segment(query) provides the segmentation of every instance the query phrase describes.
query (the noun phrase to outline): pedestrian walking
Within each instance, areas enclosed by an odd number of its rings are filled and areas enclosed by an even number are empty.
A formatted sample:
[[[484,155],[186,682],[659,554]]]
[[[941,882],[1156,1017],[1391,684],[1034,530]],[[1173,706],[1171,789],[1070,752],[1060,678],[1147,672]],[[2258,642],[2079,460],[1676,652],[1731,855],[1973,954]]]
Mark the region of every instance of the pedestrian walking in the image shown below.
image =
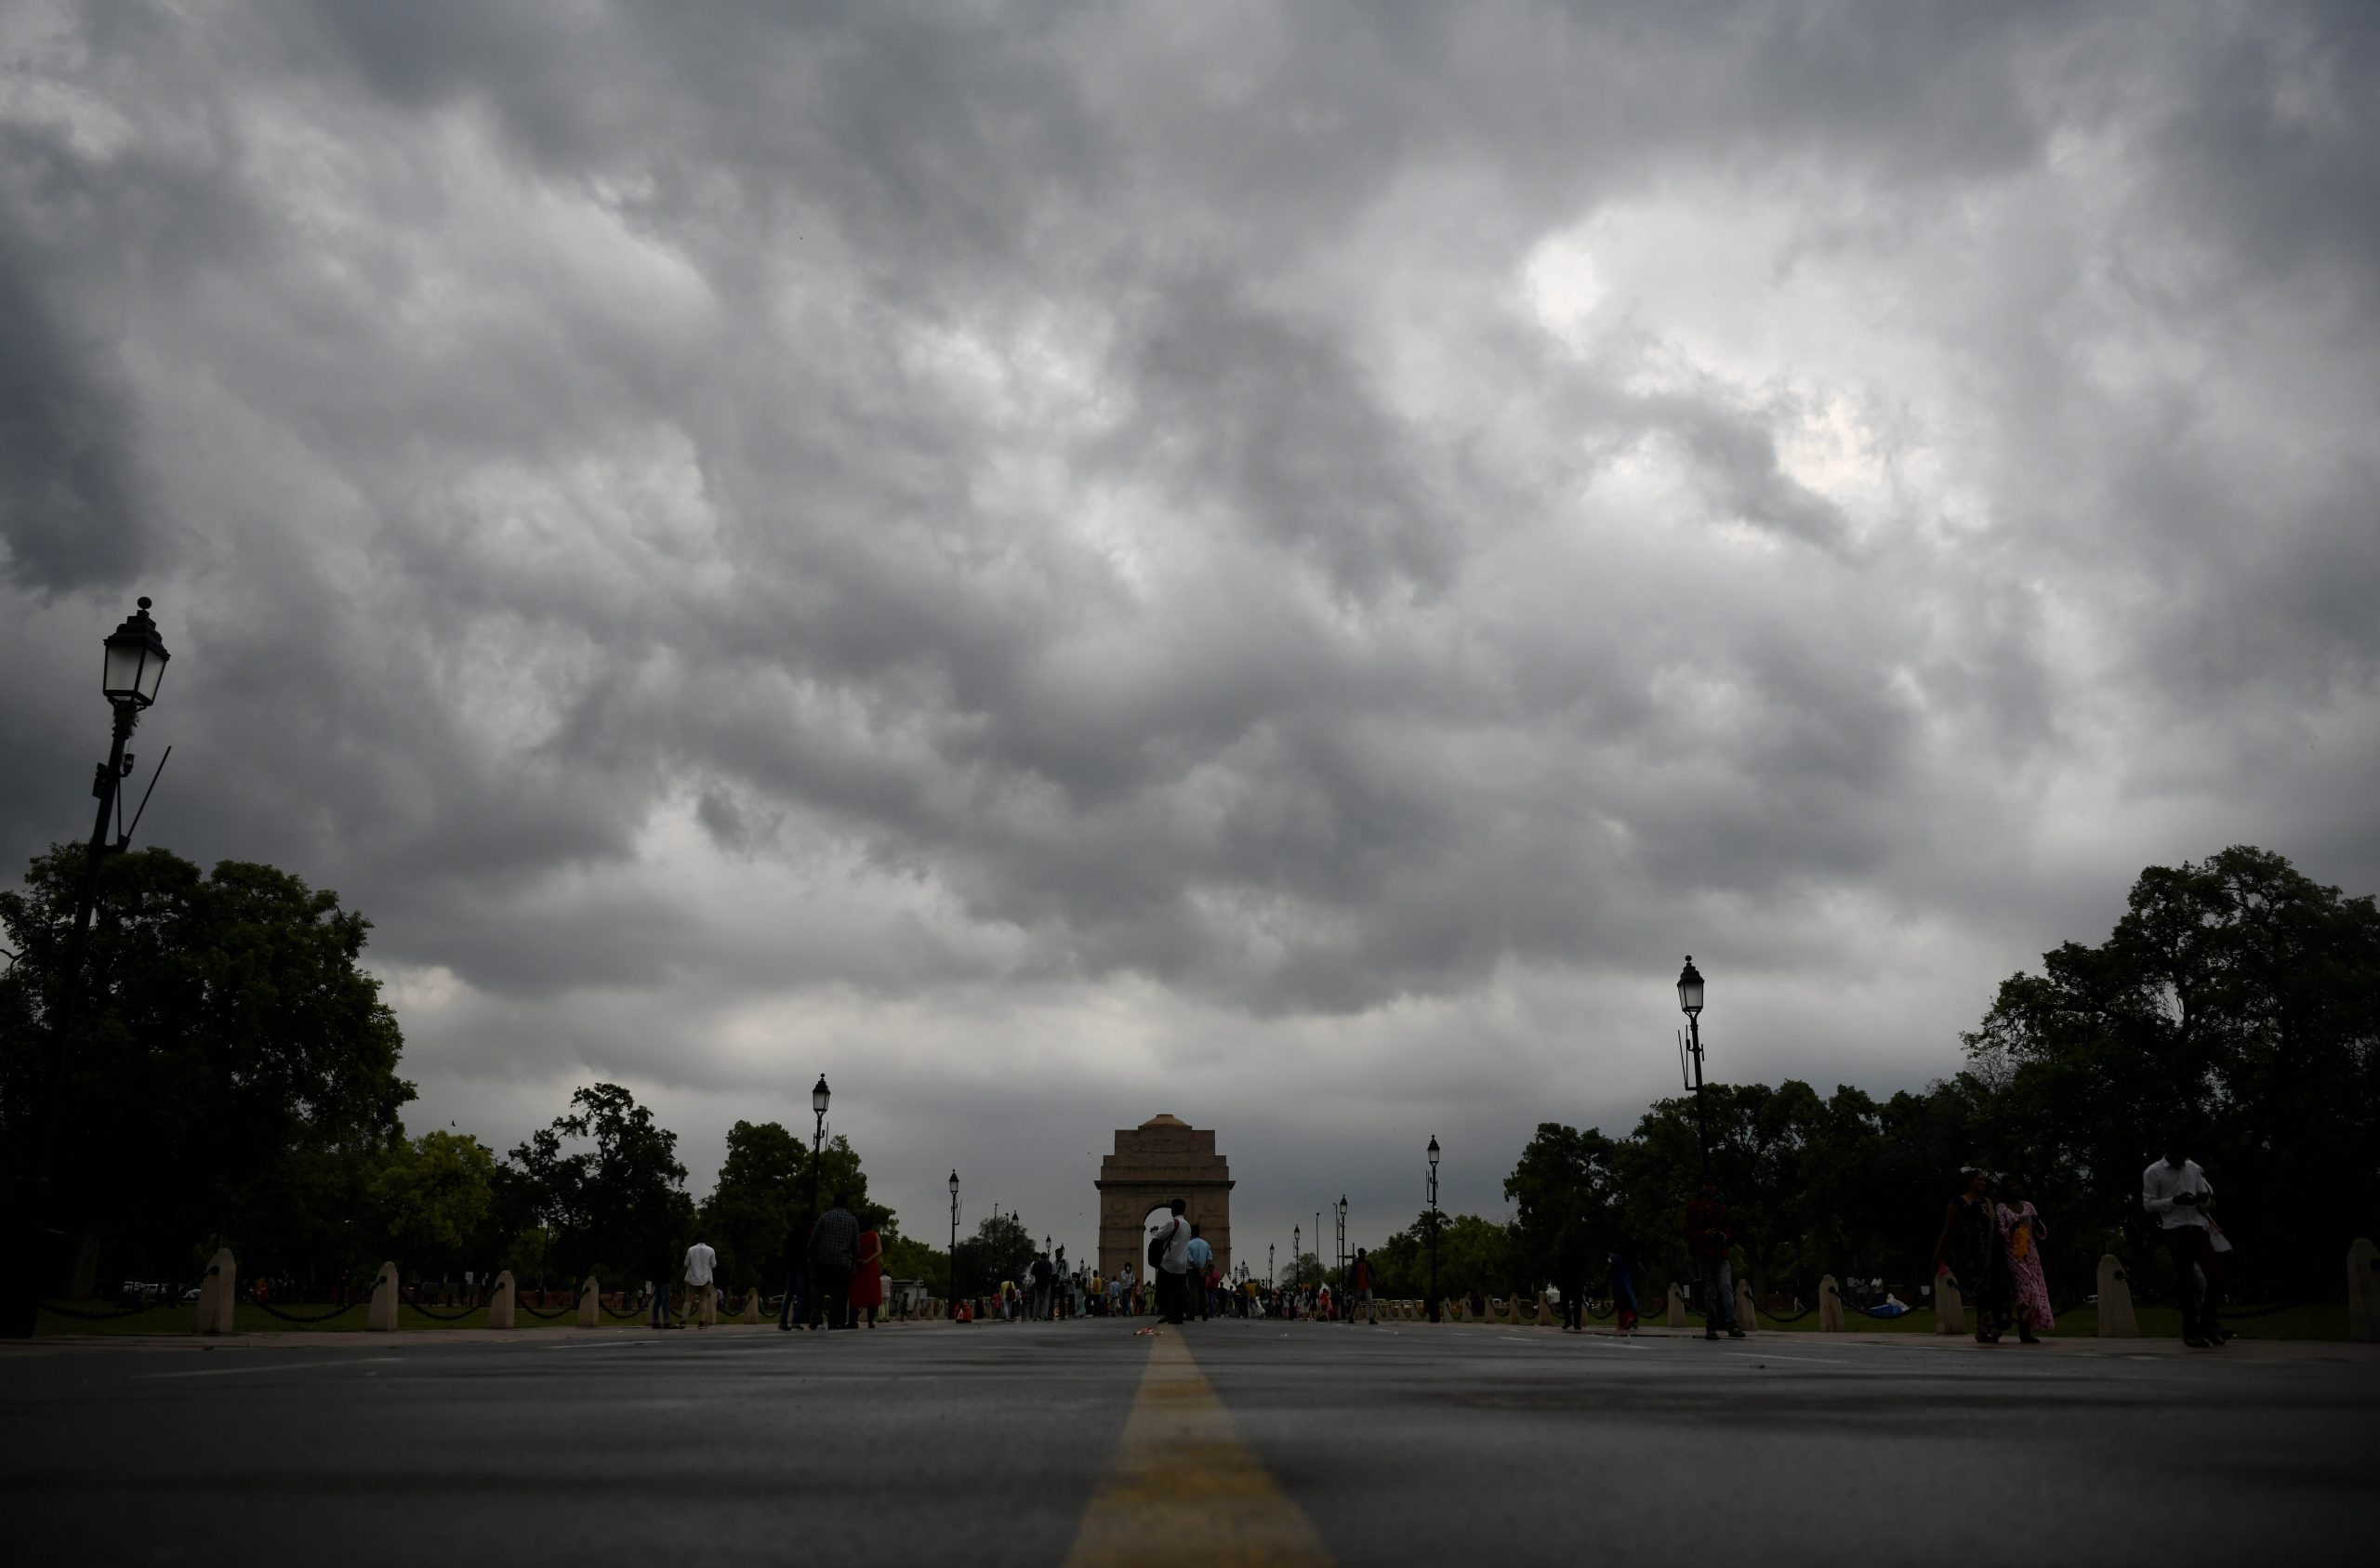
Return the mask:
[[[854,1265],[848,1294],[848,1325],[856,1327],[863,1312],[868,1328],[876,1327],[879,1311],[883,1305],[882,1244],[879,1232],[870,1226],[860,1231],[855,1247]]]
[[[1606,1254],[1606,1278],[1614,1308],[1615,1325],[1618,1332],[1632,1333],[1637,1325],[1639,1311],[1633,1272],[1627,1245],[1616,1244]]]
[[[830,1207],[818,1218],[808,1241],[813,1277],[812,1324],[831,1330],[849,1327],[849,1298],[860,1229],[856,1219],[847,1210],[845,1193],[835,1193]]]
[[[1190,1256],[1191,1228],[1185,1218],[1186,1200],[1177,1197],[1170,1202],[1170,1219],[1166,1224],[1157,1228],[1148,1250],[1156,1286],[1156,1309],[1166,1323],[1178,1326],[1183,1322],[1186,1306],[1186,1287]]]
[[[1367,1324],[1376,1325],[1377,1321],[1374,1311],[1374,1291],[1376,1281],[1376,1271],[1365,1248],[1357,1247],[1351,1269],[1350,1281],[1353,1294],[1349,1316],[1351,1325],[1359,1311]]]
[[[1184,1283],[1185,1292],[1196,1291],[1197,1314],[1203,1322],[1210,1316],[1211,1293],[1208,1285],[1213,1257],[1211,1245],[1203,1238],[1200,1227],[1193,1222],[1186,1248],[1188,1266]]]
[[[1554,1251],[1555,1273],[1554,1293],[1561,1311],[1563,1331],[1583,1333],[1584,1313],[1591,1254],[1583,1225],[1575,1219],[1563,1226],[1557,1234]]]
[[[1964,1167],[1965,1188],[1950,1201],[1934,1258],[1937,1280],[1947,1272],[1964,1296],[1975,1317],[1974,1337],[1978,1343],[1997,1343],[2005,1328],[2012,1298],[2006,1241],[2000,1225],[1998,1206],[1992,1196],[1993,1179],[1990,1173],[1975,1167]]]
[[[811,1277],[810,1243],[814,1227],[814,1218],[805,1214],[787,1237],[786,1249],[788,1270],[787,1286],[780,1309],[778,1326],[780,1331],[805,1330],[809,1327],[809,1289]]]
[[[714,1283],[717,1260],[714,1249],[698,1239],[684,1254],[682,1272],[687,1289],[687,1317],[698,1327],[706,1327],[703,1310]]]
[[[2054,1330],[2054,1321],[2040,1249],[2047,1232],[2021,1179],[2012,1179],[2003,1183],[1998,1216],[2008,1256],[2016,1324],[2021,1344],[2038,1343],[2038,1333]]]
[[[656,1272],[658,1279],[648,1284],[650,1324],[653,1329],[661,1330],[680,1326],[672,1322],[672,1301],[671,1280],[678,1262],[676,1237],[672,1237],[665,1245],[662,1266]]]
[[[2215,1291],[2221,1270],[2213,1244],[2211,1206],[2215,1193],[2202,1169],[2177,1143],[2173,1153],[2146,1168],[2143,1179],[2143,1206],[2159,1219],[2163,1242],[2175,1268],[2176,1298],[2181,1307],[2184,1342],[2193,1348],[2218,1347],[2231,1337],[2218,1323]]]
[[[1704,1295],[1707,1340],[1716,1340],[1723,1330],[1730,1338],[1745,1338],[1745,1331],[1736,1319],[1731,1261],[1732,1233],[1731,1214],[1714,1181],[1705,1179],[1700,1184],[1700,1196],[1686,1206],[1684,1225],[1699,1284]]]

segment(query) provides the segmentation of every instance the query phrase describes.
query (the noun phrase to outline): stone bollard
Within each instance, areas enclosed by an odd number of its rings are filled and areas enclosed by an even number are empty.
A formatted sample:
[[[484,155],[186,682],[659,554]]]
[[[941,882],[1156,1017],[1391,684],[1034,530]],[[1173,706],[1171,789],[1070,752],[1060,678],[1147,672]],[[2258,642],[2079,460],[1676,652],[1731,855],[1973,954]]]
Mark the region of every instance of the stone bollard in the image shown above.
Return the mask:
[[[1957,1336],[1966,1333],[1963,1298],[1951,1276],[1946,1273],[1937,1273],[1935,1285],[1936,1334],[1939,1336]]]
[[[1845,1315],[1837,1281],[1832,1275],[1826,1275],[1820,1280],[1818,1307],[1819,1331],[1823,1333],[1841,1333],[1846,1330]]]
[[[1686,1326],[1686,1316],[1683,1288],[1679,1284],[1673,1282],[1668,1285],[1665,1316],[1666,1326],[1680,1328]]]
[[[2109,1254],[2102,1257],[2097,1267],[2097,1292],[2098,1335],[2104,1337],[2138,1337],[2138,1328],[2125,1272],[2118,1258]]]
[[[591,1329],[600,1325],[601,1295],[600,1282],[591,1275],[583,1281],[576,1307],[575,1326]]]
[[[753,1287],[747,1291],[740,1315],[740,1322],[746,1324],[758,1324],[760,1321],[760,1293],[759,1287]]]
[[[515,1329],[516,1285],[512,1273],[508,1270],[499,1272],[496,1279],[487,1305],[487,1326],[492,1329]]]
[[[2351,1339],[2360,1342],[2380,1342],[2380,1251],[2369,1238],[2358,1238],[2347,1254],[2349,1327]]]
[[[717,1323],[720,1290],[716,1285],[693,1287],[694,1298],[688,1302],[688,1317],[695,1327],[714,1326]]]
[[[227,1247],[218,1251],[202,1281],[196,1312],[195,1332],[201,1335],[229,1334],[234,1331],[237,1275],[235,1258]]]
[[[1736,1283],[1736,1326],[1748,1333],[1757,1326],[1757,1304],[1749,1280],[1739,1279]]]
[[[390,1260],[382,1264],[374,1283],[366,1317],[365,1329],[374,1332],[395,1332],[398,1327],[399,1279],[397,1266]]]

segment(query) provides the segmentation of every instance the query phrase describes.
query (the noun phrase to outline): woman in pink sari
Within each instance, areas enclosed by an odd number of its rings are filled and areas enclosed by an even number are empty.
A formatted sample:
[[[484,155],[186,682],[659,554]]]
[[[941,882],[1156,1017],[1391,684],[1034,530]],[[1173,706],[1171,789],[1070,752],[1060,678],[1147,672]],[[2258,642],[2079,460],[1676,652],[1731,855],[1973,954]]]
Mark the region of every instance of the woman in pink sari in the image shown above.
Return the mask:
[[[2041,1258],[2040,1245],[2046,1231],[2022,1180],[2012,1177],[2004,1185],[1998,1214],[2008,1258],[2020,1343],[2038,1343],[2037,1332],[2054,1329],[2054,1320]]]

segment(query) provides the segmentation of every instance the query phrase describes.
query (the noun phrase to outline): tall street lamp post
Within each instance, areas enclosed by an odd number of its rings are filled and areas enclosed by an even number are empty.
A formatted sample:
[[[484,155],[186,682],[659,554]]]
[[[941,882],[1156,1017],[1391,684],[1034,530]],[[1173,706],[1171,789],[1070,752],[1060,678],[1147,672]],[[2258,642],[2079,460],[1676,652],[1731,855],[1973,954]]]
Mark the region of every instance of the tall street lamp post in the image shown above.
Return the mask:
[[[1276,1244],[1268,1244],[1267,1252],[1268,1264],[1267,1268],[1266,1284],[1268,1289],[1273,1287],[1275,1281],[1276,1258]]]
[[[1343,1317],[1352,1326],[1354,1323],[1351,1284],[1347,1276],[1348,1258],[1346,1244],[1346,1225],[1349,1202],[1343,1193],[1335,1206],[1336,1220],[1335,1249],[1337,1266],[1342,1272],[1340,1294],[1347,1298]]]
[[[36,1072],[42,1100],[64,1074],[64,1053],[72,1049],[85,994],[84,973],[100,866],[111,847],[109,819],[117,807],[120,784],[135,764],[126,746],[142,713],[154,702],[169,655],[148,612],[153,602],[143,595],[135,613],[103,640],[102,691],[113,717],[110,757],[96,768],[92,793],[98,803],[60,991],[54,996],[50,1044]],[[34,1331],[40,1298],[49,1283],[51,1263],[42,1214],[49,1174],[59,1164],[50,1152],[50,1136],[45,1129],[23,1140],[19,1152],[20,1166],[5,1173],[11,1183],[7,1221],[18,1263],[9,1288],[0,1294],[0,1337],[30,1337]],[[43,1123],[55,1127],[55,1111]]]
[[[80,965],[95,904],[98,871],[108,847],[110,817],[116,802],[120,784],[134,765],[125,747],[142,712],[153,703],[169,655],[148,612],[152,601],[144,596],[138,600],[138,610],[104,640],[103,692],[114,713],[110,760],[97,767],[92,793],[99,802],[89,846],[86,875],[77,905],[73,949],[75,969],[69,979],[71,986],[79,979]]]
[[[813,1144],[810,1186],[809,1211],[813,1225],[811,1235],[814,1237],[821,1212],[818,1206],[820,1165],[822,1160],[824,1122],[830,1098],[830,1091],[823,1072],[812,1094],[814,1117]],[[813,1278],[812,1260],[807,1255],[810,1244],[805,1241],[804,1279]],[[815,1295],[814,1285],[809,1294]]]
[[[948,1187],[950,1201],[950,1278],[946,1308],[948,1315],[955,1319],[958,1311],[959,1287],[957,1248],[959,1214],[959,1178],[954,1167],[949,1177]]]
[[[1439,1320],[1439,1304],[1437,1289],[1437,1237],[1438,1168],[1441,1153],[1438,1141],[1433,1134],[1427,1148],[1427,1205],[1429,1215],[1429,1285],[1426,1304],[1429,1320],[1434,1323]]]
[[[1677,983],[1681,1009],[1689,1019],[1690,1052],[1693,1074],[1692,1086],[1697,1112],[1699,1155],[1698,1179],[1708,1179],[1708,1127],[1703,1076],[1703,1054],[1699,1036],[1699,1016],[1704,1005],[1704,980],[1688,955]]]

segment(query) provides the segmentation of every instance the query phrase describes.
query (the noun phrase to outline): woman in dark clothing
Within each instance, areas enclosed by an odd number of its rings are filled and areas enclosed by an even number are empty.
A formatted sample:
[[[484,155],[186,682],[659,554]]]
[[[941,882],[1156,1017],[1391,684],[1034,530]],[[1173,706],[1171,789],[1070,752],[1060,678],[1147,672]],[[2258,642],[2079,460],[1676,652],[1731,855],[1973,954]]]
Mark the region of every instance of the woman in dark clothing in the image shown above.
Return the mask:
[[[1946,1267],[1975,1314],[1975,1337],[1978,1343],[1996,1343],[2006,1327],[2014,1296],[2006,1245],[1992,1192],[1993,1179],[1989,1172],[1970,1167],[1961,1173],[1967,1179],[1965,1190],[1950,1200],[1934,1258],[1937,1277]]]

